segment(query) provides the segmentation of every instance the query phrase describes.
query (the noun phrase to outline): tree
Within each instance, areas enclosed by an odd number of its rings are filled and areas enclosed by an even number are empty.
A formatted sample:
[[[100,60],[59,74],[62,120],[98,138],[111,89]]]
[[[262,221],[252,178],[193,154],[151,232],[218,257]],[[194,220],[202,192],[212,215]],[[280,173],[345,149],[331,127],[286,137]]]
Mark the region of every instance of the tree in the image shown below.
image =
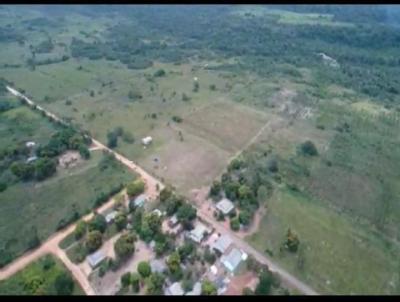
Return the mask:
[[[115,219],[115,223],[117,227],[118,230],[120,231],[126,227],[127,223],[127,216],[123,213],[118,213]]]
[[[183,245],[178,248],[178,252],[180,257],[182,261],[186,259],[191,255],[192,255],[195,250],[195,247],[193,242],[191,241],[185,241]]]
[[[130,272],[128,272],[124,273],[121,277],[121,283],[122,287],[126,288],[127,287],[131,284],[131,276]]]
[[[312,141],[308,140],[300,145],[300,151],[303,155],[314,156],[318,155],[318,152],[316,147]]]
[[[154,74],[154,77],[161,77],[165,76],[166,73],[165,72],[163,69],[161,69],[157,70]]]
[[[232,230],[237,231],[240,229],[240,223],[238,218],[237,217],[230,220],[230,226]]]
[[[102,244],[102,235],[99,231],[95,230],[89,232],[86,239],[86,246],[89,252],[93,252],[100,248]]]
[[[118,137],[113,131],[108,133],[107,134],[107,146],[112,149],[117,147],[118,141]]]
[[[146,278],[150,276],[151,272],[151,267],[149,263],[145,261],[141,261],[138,265],[137,270],[140,275],[142,278]]]
[[[193,92],[198,92],[199,88],[199,82],[198,81],[194,81],[193,86]]]
[[[158,295],[162,294],[163,290],[163,286],[165,281],[165,277],[161,274],[157,272],[156,272],[152,274],[151,275],[148,280],[147,287],[147,293],[153,295]]]
[[[74,289],[74,282],[71,276],[65,272],[61,272],[56,278],[54,282],[54,286],[58,295],[71,295]]]
[[[180,253],[176,251],[169,256],[166,262],[170,273],[173,280],[176,281],[180,280],[182,278],[183,272],[182,274],[181,263],[181,258],[179,254]]]
[[[215,263],[216,259],[216,257],[215,253],[211,251],[209,247],[208,246],[205,250],[204,255],[204,260],[210,264],[211,264],[211,265]]]
[[[177,218],[179,222],[181,222],[185,229],[186,229],[190,228],[191,224],[191,221],[195,219],[197,215],[197,210],[190,204],[186,202],[182,206],[181,205],[177,211]]]
[[[215,180],[214,182],[213,180],[212,187],[211,185],[209,195],[212,197],[219,197],[219,196],[221,189],[221,184],[220,182]]]
[[[239,216],[239,221],[241,224],[246,226],[249,225],[252,219],[252,213],[247,209],[243,209],[245,210],[240,211]]]
[[[88,227],[89,231],[93,231],[96,230],[102,233],[104,233],[107,227],[107,223],[104,216],[100,214],[96,214],[94,218],[90,221],[89,220]]]
[[[176,213],[179,208],[183,205],[184,201],[185,200],[181,197],[171,196],[166,202],[166,214],[169,216],[171,216]]]
[[[86,145],[81,144],[79,148],[79,152],[81,156],[85,159],[89,159],[90,157],[90,152]]]
[[[132,273],[130,277],[130,284],[131,282],[133,292],[135,293],[139,292],[140,288],[140,275],[136,273]]]
[[[271,289],[273,282],[273,278],[272,273],[268,270],[264,270],[260,273],[259,280],[259,281],[256,287],[255,292],[256,295],[266,295],[270,294]]]
[[[134,250],[135,250],[135,246],[134,244],[136,240],[136,238],[134,234],[122,234],[115,243],[114,246],[114,250],[117,257],[121,259],[125,259],[133,254]]]
[[[145,188],[145,183],[140,179],[139,179],[127,185],[127,194],[132,197],[132,196],[136,196],[144,192]]]
[[[34,174],[35,170],[33,165],[19,162],[13,162],[10,167],[11,172],[20,179],[24,180],[28,180],[32,178]]]
[[[87,228],[87,224],[84,220],[78,222],[75,228],[74,233],[75,238],[79,240],[80,239],[86,234]]]
[[[254,293],[252,289],[248,287],[244,287],[246,288],[243,288],[242,295],[254,295]]]
[[[293,233],[289,227],[287,234],[285,244],[286,248],[291,252],[296,252],[300,243],[300,242],[296,234]]]
[[[209,88],[211,91],[215,91],[216,89],[216,85],[215,84],[211,84],[209,87]]]
[[[267,168],[270,172],[274,173],[278,172],[279,168],[278,170],[278,161],[274,158],[273,158],[267,161]]]
[[[161,190],[159,196],[160,202],[164,202],[168,200],[172,195],[173,194],[173,190],[171,186],[167,185]]]
[[[240,200],[246,200],[251,199],[253,195],[252,191],[250,187],[246,185],[241,185],[238,190],[238,196]]]
[[[217,293],[217,289],[215,285],[210,281],[206,279],[202,283],[201,290],[201,294],[204,295],[216,295]]]

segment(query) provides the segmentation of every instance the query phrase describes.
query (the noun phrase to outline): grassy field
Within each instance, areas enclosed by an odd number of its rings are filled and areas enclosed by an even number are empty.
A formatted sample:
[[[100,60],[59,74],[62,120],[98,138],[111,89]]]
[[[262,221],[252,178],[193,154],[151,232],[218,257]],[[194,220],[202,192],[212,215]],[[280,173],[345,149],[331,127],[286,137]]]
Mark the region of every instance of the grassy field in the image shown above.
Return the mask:
[[[46,255],[38,260],[31,263],[21,271],[9,278],[3,281],[0,281],[0,295],[57,295],[54,283],[58,275],[63,273],[70,274],[64,266],[58,259],[50,255]],[[78,284],[75,282],[72,295],[84,295],[83,291]],[[54,264],[46,269],[44,266],[46,262],[51,262]]]
[[[308,198],[283,189],[278,191],[268,202],[268,210],[260,225],[258,233],[247,240],[261,251],[270,250],[273,254],[273,258],[293,273],[322,293],[333,294],[377,294],[399,294],[400,287],[398,254],[400,246],[389,243],[371,230],[352,223],[352,219],[344,215],[336,214]],[[297,254],[293,255],[287,252],[280,254],[279,249],[283,242],[288,228],[298,234],[300,241],[300,249]],[[368,273],[364,273],[367,268]]]
[[[61,220],[70,218],[76,210],[80,215],[89,212],[94,206],[95,200],[102,192],[107,193],[122,183],[132,180],[135,176],[119,165],[110,165],[105,169],[101,168],[102,153],[96,150],[90,159],[75,167],[58,171],[57,175],[39,183],[19,183],[9,187],[6,191],[0,193],[0,212],[1,218],[0,235],[2,246],[13,258],[23,253],[27,248],[31,240],[37,235],[40,240],[44,240],[55,231]]]

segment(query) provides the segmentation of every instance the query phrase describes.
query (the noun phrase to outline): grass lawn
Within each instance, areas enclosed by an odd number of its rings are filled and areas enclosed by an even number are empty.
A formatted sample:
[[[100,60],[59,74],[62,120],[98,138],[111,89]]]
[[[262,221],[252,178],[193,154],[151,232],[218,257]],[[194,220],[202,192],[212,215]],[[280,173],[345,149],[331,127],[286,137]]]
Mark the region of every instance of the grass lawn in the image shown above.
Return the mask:
[[[0,295],[58,295],[54,286],[55,280],[59,274],[65,273],[70,274],[64,266],[58,259],[50,255],[46,255],[38,260],[31,263],[25,268],[9,278],[3,281],[0,281]],[[83,291],[78,284],[79,283],[74,282],[73,295],[84,295]],[[45,269],[45,263],[53,263],[49,268]]]
[[[387,242],[367,227],[356,226],[349,217],[335,213],[297,193],[283,189],[276,192],[268,202],[268,210],[260,225],[260,231],[246,239],[253,245],[261,251],[268,250],[273,253],[273,258],[295,275],[322,293],[329,294],[400,294],[400,282],[399,273],[400,263],[398,257],[400,246]],[[279,249],[284,240],[288,227],[297,234],[300,240],[300,248],[296,255],[286,252],[280,253]]]
[[[57,172],[56,176],[39,183],[19,183],[9,187],[6,191],[0,193],[0,221],[2,221],[0,228],[0,236],[1,248],[6,250],[13,258],[23,253],[27,248],[30,241],[35,235],[35,229],[40,240],[44,240],[56,230],[61,220],[66,220],[76,211],[81,215],[88,212],[94,207],[95,200],[102,192],[107,193],[122,183],[126,183],[132,180],[135,176],[118,163],[114,165],[110,165],[102,171],[100,163],[103,155],[98,151],[94,151],[90,159],[75,167]]]

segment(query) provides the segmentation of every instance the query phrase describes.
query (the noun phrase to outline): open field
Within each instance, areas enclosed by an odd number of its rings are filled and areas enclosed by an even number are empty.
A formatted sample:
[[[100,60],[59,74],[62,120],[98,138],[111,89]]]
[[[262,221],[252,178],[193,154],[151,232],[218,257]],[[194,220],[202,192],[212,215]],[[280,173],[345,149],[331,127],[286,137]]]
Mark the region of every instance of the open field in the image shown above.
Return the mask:
[[[47,255],[30,264],[25,268],[11,277],[3,281],[0,281],[0,295],[58,295],[54,285],[56,278],[61,274],[70,274],[67,270],[61,262],[61,261],[51,255]],[[83,295],[84,293],[78,284],[75,281],[72,295]],[[43,266],[50,261],[54,264],[47,269]]]
[[[23,253],[28,247],[31,242],[37,238],[44,240],[54,232],[60,223],[77,215],[81,215],[88,212],[94,207],[96,199],[103,193],[107,193],[116,187],[133,179],[134,175],[118,164],[109,166],[105,169],[101,169],[102,152],[94,151],[90,159],[75,167],[62,171],[58,171],[57,175],[37,184],[29,183],[18,183],[9,187],[6,191],[0,193],[1,202],[0,207],[1,223],[0,232],[3,252],[10,260]]]
[[[247,240],[260,250],[269,250],[273,252],[273,258],[289,270],[307,282],[314,285],[318,292],[334,294],[374,294],[378,293],[387,294],[399,293],[400,287],[400,280],[398,279],[399,261],[397,256],[400,249],[399,245],[389,244],[389,249],[386,241],[367,228],[363,228],[352,223],[348,216],[336,214],[315,202],[286,190],[277,192],[268,202],[268,210],[266,215],[262,220],[258,234],[252,236]],[[286,252],[280,255],[279,249],[283,242],[288,228],[298,234],[300,241],[300,249],[297,255]],[[368,266],[368,274],[364,273]]]

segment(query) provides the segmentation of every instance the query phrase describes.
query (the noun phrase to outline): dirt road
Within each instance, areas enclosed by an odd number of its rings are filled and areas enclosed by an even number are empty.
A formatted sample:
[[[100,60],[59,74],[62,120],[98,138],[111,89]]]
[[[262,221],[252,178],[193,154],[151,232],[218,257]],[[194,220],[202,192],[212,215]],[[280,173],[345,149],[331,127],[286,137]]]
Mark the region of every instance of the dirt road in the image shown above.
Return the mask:
[[[95,292],[82,272],[76,265],[72,264],[66,256],[63,250],[58,247],[59,242],[74,230],[76,223],[66,229],[55,234],[48,240],[37,250],[22,256],[0,271],[0,280],[6,278],[24,267],[30,262],[36,259],[48,251],[58,256],[71,271],[74,276],[88,295],[95,294]],[[198,209],[198,217],[213,226],[217,232],[230,234],[230,235],[237,246],[247,253],[252,255],[259,261],[268,265],[271,270],[278,273],[281,277],[282,281],[308,295],[318,295],[315,291],[283,269],[277,265],[270,259],[252,247],[230,230],[219,223],[211,216],[207,213],[202,212]],[[98,141],[92,138],[94,145],[102,149],[113,153],[117,159],[126,166],[140,175],[146,183],[146,189],[148,196],[157,196],[159,190],[163,189],[164,185],[129,159],[110,149]],[[12,88],[7,86],[8,90],[17,97],[23,98],[26,102],[32,106],[36,106],[36,108],[55,120],[63,122],[60,118],[36,104],[28,98]],[[248,144],[253,143],[270,124],[266,123],[256,136]],[[112,206],[113,200],[111,199],[98,210],[101,213],[107,208]],[[84,218],[90,220],[91,213]]]

